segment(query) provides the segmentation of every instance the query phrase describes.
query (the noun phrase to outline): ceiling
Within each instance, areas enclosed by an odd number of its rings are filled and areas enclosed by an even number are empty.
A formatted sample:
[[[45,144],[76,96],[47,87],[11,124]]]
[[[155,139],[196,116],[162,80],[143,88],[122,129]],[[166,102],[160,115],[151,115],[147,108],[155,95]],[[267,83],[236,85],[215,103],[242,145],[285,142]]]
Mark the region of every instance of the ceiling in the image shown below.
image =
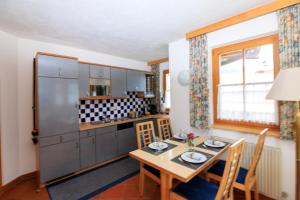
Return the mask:
[[[7,31],[19,36],[42,41],[58,43],[114,55],[143,61],[147,61],[168,56],[168,43],[177,39],[185,37],[185,33],[206,25],[237,14],[260,5],[270,2],[272,0],[0,0],[0,30]]]

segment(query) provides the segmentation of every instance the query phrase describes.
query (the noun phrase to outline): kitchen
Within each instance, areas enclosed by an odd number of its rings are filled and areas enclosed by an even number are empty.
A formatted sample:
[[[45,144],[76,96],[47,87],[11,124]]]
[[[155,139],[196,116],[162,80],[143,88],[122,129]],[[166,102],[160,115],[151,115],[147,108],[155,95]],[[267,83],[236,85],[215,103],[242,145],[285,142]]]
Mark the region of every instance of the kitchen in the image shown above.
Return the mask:
[[[35,116],[35,131],[33,131],[33,140],[37,144],[37,151],[39,159],[40,179],[40,186],[56,182],[62,179],[71,176],[128,156],[129,152],[137,148],[135,124],[144,121],[152,120],[156,125],[156,119],[165,115],[159,115],[154,97],[155,74],[151,72],[134,70],[84,62],[80,62],[77,58],[38,52],[35,61]]]

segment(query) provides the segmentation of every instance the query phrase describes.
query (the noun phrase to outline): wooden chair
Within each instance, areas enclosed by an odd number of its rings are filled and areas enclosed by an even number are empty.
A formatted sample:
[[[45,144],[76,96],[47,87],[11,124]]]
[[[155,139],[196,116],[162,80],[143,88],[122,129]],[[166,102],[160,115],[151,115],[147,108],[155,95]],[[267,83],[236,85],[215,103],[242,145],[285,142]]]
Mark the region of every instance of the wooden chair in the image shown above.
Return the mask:
[[[251,200],[251,189],[254,185],[255,200],[259,200],[259,193],[258,188],[257,177],[255,172],[262,153],[263,148],[266,135],[269,129],[265,129],[259,134],[259,138],[255,148],[253,159],[248,170],[244,168],[241,168],[234,184],[234,187],[240,190],[245,191],[246,200]],[[224,161],[218,161],[214,166],[209,169],[206,175],[207,178],[219,181],[222,179],[225,163]]]
[[[198,176],[197,176],[187,183],[182,183],[177,186],[171,193],[171,200],[187,200],[185,199],[194,200],[204,199],[207,200],[234,200],[233,193],[233,184],[235,180],[239,170],[240,166],[243,147],[244,143],[244,139],[240,139],[240,140],[230,146],[228,150],[228,154],[224,172],[221,182],[219,186],[214,183],[208,182],[204,179]]]
[[[150,143],[154,142],[155,133],[154,128],[153,122],[152,121],[148,121],[146,122],[138,123],[136,124],[136,128],[137,144],[139,149],[149,145]],[[160,171],[148,165],[141,163],[140,164],[140,175],[139,179],[140,191],[140,195],[142,196],[144,192],[144,183],[145,175],[147,176],[156,182],[156,183],[160,184]]]
[[[169,118],[158,118],[157,120],[157,124],[158,128],[159,136],[162,140],[169,139],[173,136],[173,132],[171,127],[170,120]]]

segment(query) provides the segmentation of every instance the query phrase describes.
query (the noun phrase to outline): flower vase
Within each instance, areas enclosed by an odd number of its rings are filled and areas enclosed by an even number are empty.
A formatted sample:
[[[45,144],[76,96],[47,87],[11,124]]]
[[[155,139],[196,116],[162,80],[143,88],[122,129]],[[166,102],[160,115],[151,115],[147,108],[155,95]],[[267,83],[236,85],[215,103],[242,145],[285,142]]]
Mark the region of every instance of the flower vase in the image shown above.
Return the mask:
[[[189,139],[188,142],[189,151],[194,151],[195,143],[194,145],[194,140],[193,139]]]

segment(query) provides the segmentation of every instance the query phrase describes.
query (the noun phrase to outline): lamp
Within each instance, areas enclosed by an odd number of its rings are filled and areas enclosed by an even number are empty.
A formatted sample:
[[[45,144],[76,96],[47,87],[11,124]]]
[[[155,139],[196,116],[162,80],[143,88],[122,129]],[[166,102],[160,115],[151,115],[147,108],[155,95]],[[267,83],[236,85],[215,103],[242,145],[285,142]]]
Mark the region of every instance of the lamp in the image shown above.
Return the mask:
[[[281,70],[278,75],[273,84],[271,89],[267,95],[266,99],[270,99],[284,101],[298,101],[299,103],[299,107],[297,111],[296,118],[296,124],[295,128],[296,132],[296,160],[297,174],[296,181],[297,183],[297,180],[300,176],[300,101],[300,67],[295,67],[297,68],[292,68]],[[296,190],[297,192],[297,199],[299,199],[300,191],[300,184],[296,183],[297,186]]]

